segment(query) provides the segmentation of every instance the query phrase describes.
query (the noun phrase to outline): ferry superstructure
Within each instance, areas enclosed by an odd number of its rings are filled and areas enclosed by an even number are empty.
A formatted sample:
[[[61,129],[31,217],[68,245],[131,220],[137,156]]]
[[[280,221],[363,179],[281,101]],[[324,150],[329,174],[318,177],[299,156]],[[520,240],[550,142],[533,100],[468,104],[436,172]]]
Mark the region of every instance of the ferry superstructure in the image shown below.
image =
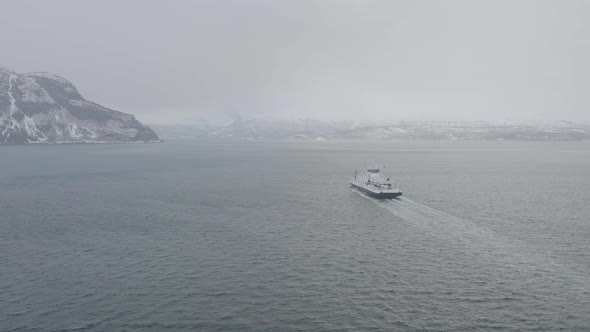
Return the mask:
[[[398,186],[388,177],[382,176],[379,168],[371,168],[363,171],[355,171],[354,179],[351,179],[350,184],[354,187],[372,197],[380,199],[387,199],[399,197],[402,193]]]

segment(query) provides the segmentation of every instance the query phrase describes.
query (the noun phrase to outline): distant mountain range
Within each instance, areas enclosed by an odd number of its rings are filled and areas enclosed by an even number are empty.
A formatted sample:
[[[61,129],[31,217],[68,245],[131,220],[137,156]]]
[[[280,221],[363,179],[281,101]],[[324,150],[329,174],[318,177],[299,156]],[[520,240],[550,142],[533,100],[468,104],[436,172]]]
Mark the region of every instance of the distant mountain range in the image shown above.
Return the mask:
[[[107,143],[130,142],[152,142],[160,140],[154,131],[137,121],[133,115],[112,110],[85,99],[80,94],[74,85],[62,77],[49,73],[36,73],[18,74],[10,70],[0,67],[0,143]]]
[[[83,98],[74,85],[62,77],[49,73],[36,73],[18,74],[13,71],[0,67],[0,143],[95,143],[150,142],[159,141],[159,137],[153,130],[137,121],[134,116],[109,109]],[[307,119],[284,121],[261,119],[245,119],[239,118],[229,125],[221,126],[202,121],[193,124],[161,125],[151,126],[165,139],[195,138],[226,139],[281,139],[386,140],[390,139],[409,140],[518,140],[543,141],[590,140],[590,125],[567,122],[559,122],[535,124],[511,124],[487,122],[411,121],[395,123],[330,122]]]
[[[153,126],[164,139],[185,138],[246,139],[313,139],[386,140],[390,139],[409,140],[516,140],[539,141],[557,141],[586,140],[590,139],[590,125],[560,121],[551,123],[531,124],[508,124],[478,121],[479,122],[423,121],[407,121],[394,124],[390,123],[384,124],[349,122],[326,122],[307,119],[292,121],[275,121],[260,119],[251,119],[247,120],[239,119],[226,126],[216,126],[203,121],[194,125],[167,125]]]

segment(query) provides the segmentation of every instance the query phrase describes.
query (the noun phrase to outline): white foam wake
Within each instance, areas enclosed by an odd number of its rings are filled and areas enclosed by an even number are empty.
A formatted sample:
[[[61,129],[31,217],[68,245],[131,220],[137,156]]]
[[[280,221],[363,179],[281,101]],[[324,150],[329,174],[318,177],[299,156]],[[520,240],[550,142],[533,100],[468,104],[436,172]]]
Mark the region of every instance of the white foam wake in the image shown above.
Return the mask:
[[[416,226],[441,235],[447,235],[457,237],[484,237],[489,239],[495,237],[494,233],[470,221],[456,217],[439,210],[437,210],[404,197],[388,200],[376,200],[375,202],[380,206],[388,210],[400,218],[412,223]]]
[[[466,251],[476,253],[479,257],[483,256],[501,261],[512,266],[544,272],[555,272],[569,279],[572,285],[577,284],[577,288],[586,293],[589,277],[575,265],[563,260],[557,260],[548,256],[534,246],[502,235],[483,225],[457,217],[404,197],[382,200],[373,199],[358,191],[354,190],[358,194],[370,200],[379,206],[386,209],[402,220],[413,225],[430,236],[453,242]]]

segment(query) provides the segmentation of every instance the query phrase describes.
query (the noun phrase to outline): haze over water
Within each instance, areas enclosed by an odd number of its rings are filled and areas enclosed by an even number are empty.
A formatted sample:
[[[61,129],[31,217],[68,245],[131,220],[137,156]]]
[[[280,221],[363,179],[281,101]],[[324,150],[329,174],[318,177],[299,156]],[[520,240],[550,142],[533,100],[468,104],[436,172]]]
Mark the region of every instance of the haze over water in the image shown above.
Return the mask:
[[[0,331],[124,330],[129,331],[191,330],[208,331],[360,331],[590,330],[590,205],[590,146],[588,142],[402,142],[398,141],[356,142],[171,141],[162,144],[130,145],[0,146],[3,167],[0,176],[0,296],[1,302]],[[405,196],[401,200],[374,201],[350,189],[347,181],[355,168],[376,162],[387,167],[383,170],[399,181]]]

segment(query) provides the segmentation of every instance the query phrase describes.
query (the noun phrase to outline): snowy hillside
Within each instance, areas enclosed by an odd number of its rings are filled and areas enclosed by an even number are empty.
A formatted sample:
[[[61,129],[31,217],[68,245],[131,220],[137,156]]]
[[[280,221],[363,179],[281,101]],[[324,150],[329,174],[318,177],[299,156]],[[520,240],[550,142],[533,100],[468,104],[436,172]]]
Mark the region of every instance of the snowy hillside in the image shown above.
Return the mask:
[[[132,115],[108,109],[90,101],[85,100],[78,92],[74,85],[65,79],[56,75],[48,73],[37,73],[19,74],[4,68],[0,67],[0,143],[81,143],[150,142],[159,140],[158,136],[148,127],[142,124]]]
[[[418,121],[402,122],[396,125],[370,126],[340,132],[329,138],[348,139],[409,139],[414,140],[418,139],[435,140],[517,140],[540,141],[590,140],[590,128],[586,125],[563,122],[551,124],[508,124],[479,121],[475,122]]]
[[[209,125],[159,126],[158,129],[166,133],[168,138],[205,138],[244,139],[319,139],[384,140],[390,139],[409,140],[518,140],[543,141],[590,140],[590,125],[567,122],[562,121],[549,123],[521,124],[511,124],[480,121],[406,121],[395,124],[379,123],[325,122],[307,119],[293,121],[273,121],[262,119],[240,119],[227,126],[217,127]]]
[[[337,123],[331,123],[307,119],[296,120],[292,121],[273,121],[260,119],[240,120],[234,121],[231,125],[220,128],[209,133],[207,136],[217,138],[258,139],[315,139],[324,135],[333,135],[346,128]]]

